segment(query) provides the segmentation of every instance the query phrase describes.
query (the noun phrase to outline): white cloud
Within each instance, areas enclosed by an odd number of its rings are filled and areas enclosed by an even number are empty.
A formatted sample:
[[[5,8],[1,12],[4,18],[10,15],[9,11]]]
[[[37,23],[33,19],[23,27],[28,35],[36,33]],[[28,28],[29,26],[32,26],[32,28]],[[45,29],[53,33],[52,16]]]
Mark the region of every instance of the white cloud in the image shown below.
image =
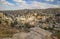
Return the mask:
[[[46,8],[60,8],[59,6],[60,6],[60,5],[57,4],[57,5],[53,5],[53,4],[47,4],[47,3],[37,2],[37,1],[32,1],[32,3],[31,4],[27,4],[27,2],[23,0],[13,0],[14,2],[16,2],[17,6],[14,6],[14,4],[10,3],[8,1],[5,0],[2,0],[0,1],[0,10],[14,10],[14,9],[46,9]],[[3,4],[1,5],[1,4]],[[3,5],[3,6],[2,6]],[[9,6],[8,6],[9,5]]]
[[[53,2],[55,0],[45,0],[48,2]]]
[[[5,5],[12,5],[13,6],[15,4],[9,3],[9,2],[5,0],[1,0],[0,3],[0,4]]]
[[[0,11],[3,10],[12,10],[17,9],[13,7],[15,7],[14,4],[7,2],[9,1],[4,0],[0,0]]]
[[[40,2],[34,1],[30,4],[27,4],[26,1],[22,0],[13,0],[17,3],[18,7],[17,9],[41,9],[52,8],[60,8],[59,5],[56,5],[44,3]],[[53,0],[45,0],[48,1],[55,1]]]
[[[22,2],[24,0],[14,0],[12,1],[18,2]]]
[[[16,9],[41,9],[52,8],[60,8],[59,5],[55,5],[51,4],[43,3],[35,1],[34,1],[30,4],[24,3],[22,4],[21,2],[17,4],[20,6]]]
[[[0,5],[0,11],[3,10],[1,11],[6,10],[15,10],[17,9],[11,6],[5,5]]]
[[[32,6],[35,6],[37,8],[43,8],[41,9],[48,8],[56,8],[60,6],[56,5],[50,4],[45,3],[37,2],[36,1],[32,3]]]

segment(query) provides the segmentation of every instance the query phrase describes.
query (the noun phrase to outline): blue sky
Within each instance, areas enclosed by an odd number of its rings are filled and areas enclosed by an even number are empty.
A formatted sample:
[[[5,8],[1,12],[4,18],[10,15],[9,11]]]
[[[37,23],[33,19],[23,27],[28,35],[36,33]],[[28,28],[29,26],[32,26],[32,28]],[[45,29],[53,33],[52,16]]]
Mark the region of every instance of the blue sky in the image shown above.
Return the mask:
[[[11,3],[15,4],[17,3],[12,0],[5,0]]]
[[[50,0],[23,0],[26,1],[28,3],[32,2],[30,1],[35,1],[45,3],[54,4],[58,4],[58,1],[60,1],[60,0],[55,0],[51,1],[52,0],[48,1]],[[7,0],[8,2],[16,4],[13,0]]]
[[[0,0],[0,10],[9,10],[22,9],[39,9],[52,8],[60,8],[59,5],[60,7],[60,0]]]

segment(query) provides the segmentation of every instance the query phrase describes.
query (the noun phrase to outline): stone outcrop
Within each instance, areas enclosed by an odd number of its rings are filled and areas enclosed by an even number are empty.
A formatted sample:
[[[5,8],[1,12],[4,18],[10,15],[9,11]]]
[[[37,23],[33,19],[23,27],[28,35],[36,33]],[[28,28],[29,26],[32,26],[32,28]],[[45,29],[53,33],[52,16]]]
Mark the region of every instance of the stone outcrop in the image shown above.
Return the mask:
[[[27,39],[53,39],[51,37],[52,33],[42,29],[38,27],[34,27],[36,28],[32,28],[31,31],[28,36]]]
[[[14,35],[14,34],[12,38],[9,38],[9,39],[52,39],[51,36],[53,34],[51,32],[49,32],[40,28],[39,27],[31,28],[29,33],[21,32]],[[7,39],[8,39],[8,38]]]

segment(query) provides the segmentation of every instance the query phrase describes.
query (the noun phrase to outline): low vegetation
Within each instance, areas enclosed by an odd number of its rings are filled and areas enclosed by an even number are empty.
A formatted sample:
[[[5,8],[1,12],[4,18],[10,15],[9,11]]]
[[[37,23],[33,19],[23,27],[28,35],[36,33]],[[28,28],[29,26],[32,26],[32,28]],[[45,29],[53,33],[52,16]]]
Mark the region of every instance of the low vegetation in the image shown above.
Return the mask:
[[[56,32],[58,32],[60,34],[60,29],[58,29],[60,26],[59,24],[60,24],[60,22],[58,21],[60,19],[60,15],[57,14],[55,13],[55,14],[51,14],[51,13],[47,14],[47,13],[40,12],[38,11],[36,12],[36,11],[32,11],[30,12],[30,11],[24,11],[25,13],[24,13],[21,11],[19,15],[17,12],[14,12],[11,14],[9,13],[8,15],[7,13],[2,13],[0,12],[0,37],[12,37],[14,33],[14,34],[18,32],[29,32],[29,30],[30,28],[35,27],[37,26],[43,29],[52,32],[55,35]],[[59,38],[60,35],[57,34]],[[32,12],[34,12],[33,14]],[[17,13],[16,15],[15,13]],[[58,27],[55,27],[58,26]],[[57,17],[59,17],[57,18]],[[57,28],[55,29],[55,28]],[[22,12],[22,13],[21,12]],[[23,13],[23,14],[22,14]],[[14,14],[14,15],[13,14]],[[59,32],[58,31],[59,31]]]

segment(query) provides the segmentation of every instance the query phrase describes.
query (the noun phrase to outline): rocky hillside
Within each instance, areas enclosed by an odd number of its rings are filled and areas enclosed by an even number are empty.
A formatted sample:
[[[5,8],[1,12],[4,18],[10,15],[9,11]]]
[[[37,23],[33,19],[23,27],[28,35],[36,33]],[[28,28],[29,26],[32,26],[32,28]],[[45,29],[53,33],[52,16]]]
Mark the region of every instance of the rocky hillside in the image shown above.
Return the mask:
[[[43,32],[45,30],[52,33],[53,34],[52,37],[53,35],[55,39],[55,37],[60,38],[60,34],[59,36],[60,32],[60,20],[59,22],[60,18],[60,9],[56,8],[51,9],[53,8],[49,9],[39,9],[35,10],[37,9],[30,10],[26,9],[27,10],[21,10],[7,11],[0,11],[0,38],[11,37],[16,33],[25,32],[30,32],[30,29],[33,28],[38,27],[42,29],[43,29]],[[38,31],[38,30],[37,29],[37,31]],[[35,32],[35,31],[34,30],[34,32]],[[39,31],[39,33],[40,33],[40,32]],[[41,34],[42,34],[42,33],[41,32]]]
[[[60,14],[60,8],[49,8],[47,9],[30,9],[20,10],[16,10],[10,11],[12,10],[8,11],[0,11],[1,12],[6,13],[9,14],[7,13],[16,14],[14,13],[18,14],[29,13],[40,13],[41,12],[51,14]]]

